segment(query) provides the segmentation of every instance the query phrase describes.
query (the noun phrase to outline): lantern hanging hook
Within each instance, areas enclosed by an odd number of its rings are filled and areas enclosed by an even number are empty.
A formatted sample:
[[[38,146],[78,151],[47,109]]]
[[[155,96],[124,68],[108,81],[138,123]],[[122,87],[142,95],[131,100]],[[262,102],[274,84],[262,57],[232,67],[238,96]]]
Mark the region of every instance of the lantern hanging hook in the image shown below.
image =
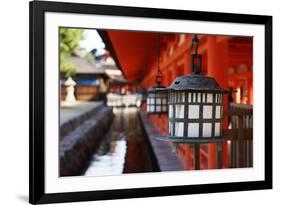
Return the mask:
[[[202,62],[202,58],[200,54],[198,54],[198,49],[200,41],[199,40],[197,36],[197,34],[194,34],[192,41],[192,43],[190,49],[192,49],[195,45],[195,53],[193,54],[191,54],[191,64],[192,70],[194,74],[200,74],[201,72]]]
[[[199,40],[197,36],[197,34],[194,34],[192,41],[192,43],[190,49],[193,49],[195,43],[195,53],[197,56],[198,52],[198,49],[200,41]]]

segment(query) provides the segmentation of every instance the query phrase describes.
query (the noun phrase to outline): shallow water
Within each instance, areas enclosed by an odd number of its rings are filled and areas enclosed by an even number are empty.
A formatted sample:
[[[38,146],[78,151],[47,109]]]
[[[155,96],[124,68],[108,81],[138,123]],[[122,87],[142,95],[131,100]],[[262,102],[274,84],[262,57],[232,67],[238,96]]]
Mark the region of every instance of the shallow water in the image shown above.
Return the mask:
[[[107,134],[104,138],[97,152],[93,155],[88,167],[83,175],[88,176],[96,176],[117,175],[125,173],[136,173],[149,172],[156,171],[153,165],[150,151],[146,136],[140,122],[139,116],[139,112],[138,108],[132,107],[127,108],[114,108],[113,113],[114,111],[115,116],[109,130]]]

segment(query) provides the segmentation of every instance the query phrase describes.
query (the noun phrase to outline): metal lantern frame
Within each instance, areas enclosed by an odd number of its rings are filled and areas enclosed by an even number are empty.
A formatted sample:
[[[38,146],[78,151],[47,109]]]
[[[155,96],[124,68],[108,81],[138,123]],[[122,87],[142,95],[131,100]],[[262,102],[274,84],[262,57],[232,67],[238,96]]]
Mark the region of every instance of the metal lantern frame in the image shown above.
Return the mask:
[[[169,135],[167,140],[177,143],[208,143],[222,140],[222,131],[223,109],[223,94],[229,92],[222,89],[207,89],[197,84],[197,86],[202,88],[187,88],[184,86],[178,86],[175,89],[172,84],[172,88],[168,89],[168,98],[169,114],[168,118],[169,124]],[[205,76],[193,74],[188,76],[182,77],[185,79],[176,79],[173,84],[179,84],[183,81],[188,81],[189,78],[198,79],[198,81],[206,79],[214,83],[213,79]],[[211,112],[210,116],[206,116],[208,112]],[[197,109],[197,113],[193,111]],[[181,112],[177,111],[181,109]],[[189,130],[193,129],[193,131]]]

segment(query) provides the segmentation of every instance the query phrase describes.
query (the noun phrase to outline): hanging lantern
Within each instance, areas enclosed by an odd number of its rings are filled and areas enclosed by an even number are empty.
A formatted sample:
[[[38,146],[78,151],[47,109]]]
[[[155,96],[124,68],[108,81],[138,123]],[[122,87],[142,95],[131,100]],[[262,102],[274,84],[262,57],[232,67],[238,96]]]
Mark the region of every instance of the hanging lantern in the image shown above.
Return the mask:
[[[216,81],[212,78],[195,74],[190,75],[176,78],[176,79],[169,88],[168,96],[169,102],[169,138],[173,141],[182,143],[185,142],[209,142],[219,140],[221,139],[221,127],[223,116],[223,95],[226,91],[219,87]]]
[[[160,39],[158,35],[158,63],[156,79],[156,84],[148,89],[147,92],[147,114],[166,114],[168,111],[168,93],[166,92],[158,92],[158,89],[165,89],[165,87],[161,85],[162,78],[162,74],[161,74],[159,62],[160,50]]]
[[[156,85],[149,88],[147,92],[148,92],[147,101],[147,113],[150,114],[164,114],[168,112],[168,108],[167,107],[168,104],[167,100],[168,96],[167,93],[157,92],[157,89],[164,88],[166,87],[159,85],[161,84],[156,84]]]
[[[171,85],[166,89],[158,89],[161,90],[168,90],[168,100],[169,110],[168,114],[169,122],[168,126],[169,128],[169,136],[161,139],[173,142],[175,150],[179,142],[180,143],[196,144],[205,143],[210,143],[222,140],[223,101],[223,94],[230,92],[221,88],[218,84],[215,79],[210,77],[201,75],[201,56],[198,52],[198,48],[199,40],[195,34],[192,43],[192,48],[194,43],[196,43],[195,54],[191,54],[191,62],[193,73],[185,76],[177,77]]]

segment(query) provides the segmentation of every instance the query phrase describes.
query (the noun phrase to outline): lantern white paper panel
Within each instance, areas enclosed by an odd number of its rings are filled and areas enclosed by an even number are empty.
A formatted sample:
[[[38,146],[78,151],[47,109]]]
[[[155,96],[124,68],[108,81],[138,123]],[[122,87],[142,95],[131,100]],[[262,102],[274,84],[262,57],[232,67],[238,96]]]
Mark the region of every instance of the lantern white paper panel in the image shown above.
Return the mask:
[[[176,102],[185,102],[185,93],[183,92],[178,92],[174,95],[176,95]]]
[[[185,102],[185,92],[182,92],[181,95],[181,102]]]
[[[197,93],[197,102],[200,103],[201,101],[201,93]]]
[[[206,93],[202,93],[202,102],[205,102],[205,97]]]
[[[172,135],[173,135],[173,125],[172,127],[173,123],[169,122],[169,134]]]
[[[220,133],[221,123],[215,123],[215,136],[220,136]]]
[[[208,105],[204,105],[203,108],[203,118],[206,119],[211,119],[212,117],[212,106]]]
[[[184,118],[184,105],[175,105],[175,118]]]
[[[156,112],[161,112],[161,105],[156,105]]]
[[[220,119],[221,117],[221,106],[216,106],[216,119]]]
[[[168,95],[169,97],[168,98],[169,102],[174,102],[174,93],[171,93],[171,91]]]
[[[212,123],[203,123],[203,134],[202,132],[203,137],[211,137],[212,135]]]
[[[188,123],[188,137],[199,137],[199,123]]]
[[[192,98],[192,93],[188,93],[188,102],[191,102]]]
[[[207,93],[207,103],[212,103],[213,101],[213,94],[209,93]]]
[[[184,123],[182,122],[175,122],[175,136],[183,136],[184,132]]]
[[[193,100],[194,104],[196,101],[196,97],[197,93],[193,93]]]
[[[156,104],[161,104],[161,98],[156,98]]]
[[[169,105],[169,118],[172,118],[173,116],[173,105]]]
[[[199,117],[199,105],[189,105],[188,108],[188,118],[191,119],[198,119]]]
[[[175,93],[175,102],[180,102],[180,96],[181,98],[180,93],[176,92],[178,93]]]
[[[222,101],[222,94],[219,94],[218,97],[218,102],[221,103]]]

